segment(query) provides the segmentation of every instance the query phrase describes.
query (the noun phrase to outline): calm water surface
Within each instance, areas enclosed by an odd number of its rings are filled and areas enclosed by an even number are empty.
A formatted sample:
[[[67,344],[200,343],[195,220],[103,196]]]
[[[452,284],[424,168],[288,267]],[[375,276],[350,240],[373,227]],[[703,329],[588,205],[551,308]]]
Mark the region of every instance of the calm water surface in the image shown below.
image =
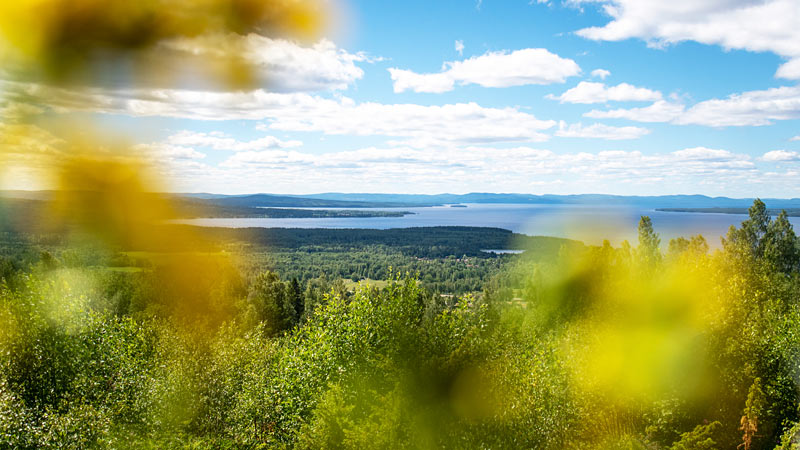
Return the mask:
[[[701,234],[706,237],[712,247],[719,247],[720,237],[725,234],[730,225],[739,225],[747,215],[667,212],[660,212],[650,208],[632,208],[620,206],[582,205],[481,204],[467,204],[467,208],[455,207],[381,208],[382,211],[410,211],[416,213],[402,217],[349,218],[216,218],[181,220],[176,222],[201,226],[238,228],[249,227],[280,228],[360,228],[379,229],[440,226],[469,226],[502,228],[525,234],[564,237],[582,240],[587,243],[597,244],[608,238],[615,245],[625,239],[636,242],[638,219],[643,215],[650,216],[657,232],[661,234],[663,244],[673,237]],[[789,218],[796,229],[800,226],[800,218]]]

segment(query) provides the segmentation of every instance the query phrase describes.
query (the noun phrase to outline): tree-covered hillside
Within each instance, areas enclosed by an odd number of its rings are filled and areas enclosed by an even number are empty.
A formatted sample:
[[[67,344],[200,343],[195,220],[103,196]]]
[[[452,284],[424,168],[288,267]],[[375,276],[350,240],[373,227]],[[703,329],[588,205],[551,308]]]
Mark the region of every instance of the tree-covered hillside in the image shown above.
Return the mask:
[[[383,279],[350,286],[326,276],[299,282],[240,259],[241,253],[262,254],[261,243],[225,236],[220,251],[164,253],[102,252],[62,241],[6,234],[0,286],[0,448],[480,448],[789,449],[800,439],[798,388],[800,344],[800,246],[785,214],[772,219],[758,200],[740,227],[729,230],[721,249],[711,252],[701,235],[662,244],[648,217],[642,218],[638,243],[589,247],[561,242],[557,250],[486,259],[499,264],[478,293],[461,296],[437,295],[413,275],[388,270]],[[321,242],[302,235],[282,250],[309,251]],[[380,244],[366,239],[365,252],[395,248],[395,255],[405,255],[404,246],[389,245],[396,236]],[[139,267],[121,264],[137,259],[148,260]],[[335,245],[353,248],[343,236]]]

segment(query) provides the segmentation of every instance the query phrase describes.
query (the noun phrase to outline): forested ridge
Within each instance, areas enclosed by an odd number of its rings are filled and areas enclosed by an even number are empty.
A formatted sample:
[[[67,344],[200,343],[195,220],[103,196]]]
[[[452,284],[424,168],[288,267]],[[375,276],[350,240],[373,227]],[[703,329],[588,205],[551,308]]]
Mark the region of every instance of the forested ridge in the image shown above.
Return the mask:
[[[360,244],[355,230],[287,231],[265,240],[256,230],[212,230],[215,248],[159,254],[130,248],[102,249],[49,235],[2,234],[0,298],[0,448],[524,448],[759,449],[792,448],[800,438],[798,384],[800,377],[800,245],[784,213],[772,219],[761,201],[755,202],[742,226],[729,229],[720,249],[712,251],[701,235],[662,242],[647,216],[640,221],[638,244],[584,246],[570,241],[529,238],[530,249],[521,255],[451,254],[460,232],[464,248],[480,244],[480,233],[509,237],[508,233],[490,229],[448,229],[366,232]],[[419,262],[481,278],[480,287],[451,297],[447,286],[425,281],[413,265],[388,267],[373,280],[347,284],[335,269],[351,251],[358,263]],[[304,265],[320,266],[320,276],[302,275]],[[441,250],[419,253],[439,239]],[[294,257],[303,262],[281,273]]]
[[[273,197],[284,201],[274,201],[272,196],[263,196],[263,201],[253,200],[249,197],[233,197],[222,199],[205,199],[177,196],[170,202],[175,206],[170,215],[162,219],[231,218],[303,218],[400,217],[414,213],[408,211],[380,210],[379,207],[387,208],[399,206],[396,204],[375,204],[352,202],[328,202],[309,199],[285,197]],[[3,197],[4,192],[0,190],[0,202],[3,212],[9,217],[0,217],[0,225],[12,217],[18,225],[26,225],[28,230],[34,230],[40,227],[38,220],[48,215],[54,208],[52,197],[57,195],[48,191],[29,194],[40,198]],[[154,199],[162,199],[168,196],[162,194],[148,194]],[[338,209],[321,209],[319,205]],[[340,209],[344,207],[361,209]]]
[[[747,208],[729,208],[713,207],[711,208],[656,208],[657,211],[672,212],[683,212],[706,213],[733,214],[747,214],[748,212]],[[767,209],[767,213],[773,216],[779,215],[782,211],[785,212],[788,217],[796,217],[800,216],[800,209],[794,208],[780,209],[771,208]]]

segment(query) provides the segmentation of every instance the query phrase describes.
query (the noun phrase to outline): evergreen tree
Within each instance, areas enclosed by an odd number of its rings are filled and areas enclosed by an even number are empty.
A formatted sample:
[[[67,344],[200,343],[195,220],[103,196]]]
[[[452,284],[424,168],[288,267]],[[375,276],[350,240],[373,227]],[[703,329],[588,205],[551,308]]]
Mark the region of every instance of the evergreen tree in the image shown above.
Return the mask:
[[[640,264],[647,267],[658,263],[661,259],[660,246],[661,241],[659,235],[654,231],[652,222],[649,216],[641,216],[638,228],[638,237],[639,245],[636,251]]]
[[[771,220],[766,208],[765,203],[759,199],[755,199],[753,204],[749,209],[749,219],[742,222],[742,230],[747,243],[750,247],[753,255],[760,258],[764,253],[764,239],[768,232]]]
[[[249,302],[255,306],[259,321],[263,323],[266,329],[271,333],[277,333],[291,328],[295,320],[296,315],[292,304],[287,294],[287,290],[285,285],[275,272],[267,271],[258,275],[251,286],[248,298]]]
[[[305,306],[305,299],[298,280],[295,276],[287,286],[288,292],[288,297],[293,308],[295,317],[294,318],[294,323],[296,324],[301,322],[303,318]]]
[[[764,256],[764,238],[768,231],[770,224],[770,217],[763,201],[757,198],[749,209],[749,218],[742,223],[739,229],[733,226],[730,227],[727,237],[723,241],[724,246],[731,254],[759,259]]]
[[[763,248],[765,261],[774,268],[784,273],[789,273],[797,270],[800,263],[800,255],[798,249],[798,240],[788,219],[786,211],[782,211],[776,219],[768,224],[767,230],[764,236]]]

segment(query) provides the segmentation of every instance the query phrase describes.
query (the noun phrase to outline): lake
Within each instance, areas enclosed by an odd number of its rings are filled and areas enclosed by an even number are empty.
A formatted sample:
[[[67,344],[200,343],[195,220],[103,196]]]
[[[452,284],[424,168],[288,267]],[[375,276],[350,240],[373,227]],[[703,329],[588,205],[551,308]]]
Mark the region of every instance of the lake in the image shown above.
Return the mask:
[[[415,214],[398,217],[350,218],[214,218],[180,220],[174,222],[201,226],[238,228],[251,227],[276,228],[360,228],[379,229],[442,226],[498,227],[530,235],[556,236],[581,240],[587,243],[598,244],[607,238],[615,245],[626,239],[635,244],[637,237],[637,228],[640,215],[651,216],[655,230],[662,236],[662,244],[675,237],[702,234],[712,247],[720,247],[720,237],[726,233],[730,225],[739,225],[748,216],[735,214],[662,212],[649,208],[633,208],[615,205],[474,204],[467,204],[466,207],[447,207],[380,208],[381,211],[409,211]],[[794,217],[789,219],[796,229],[800,224],[800,218]],[[334,208],[307,208],[312,209],[338,209]]]

